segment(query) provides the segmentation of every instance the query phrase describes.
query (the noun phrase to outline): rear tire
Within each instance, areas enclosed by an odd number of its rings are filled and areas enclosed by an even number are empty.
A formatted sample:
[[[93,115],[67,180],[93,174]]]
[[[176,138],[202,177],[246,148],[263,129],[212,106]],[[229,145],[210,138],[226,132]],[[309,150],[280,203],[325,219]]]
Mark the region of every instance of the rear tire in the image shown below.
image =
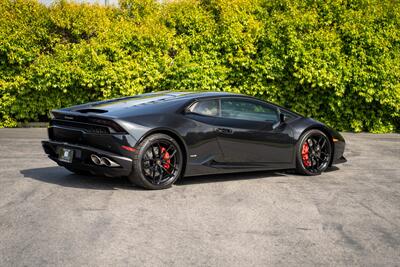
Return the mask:
[[[304,133],[301,137],[296,147],[296,170],[298,173],[311,176],[320,174],[328,168],[332,157],[332,146],[330,141],[326,134],[321,131],[316,129],[312,129]]]
[[[133,160],[133,168],[132,172],[128,177],[131,182],[136,185],[148,189],[157,190],[169,188],[182,175],[183,165],[183,155],[179,144],[171,137],[165,134],[154,134],[145,138],[137,147]]]

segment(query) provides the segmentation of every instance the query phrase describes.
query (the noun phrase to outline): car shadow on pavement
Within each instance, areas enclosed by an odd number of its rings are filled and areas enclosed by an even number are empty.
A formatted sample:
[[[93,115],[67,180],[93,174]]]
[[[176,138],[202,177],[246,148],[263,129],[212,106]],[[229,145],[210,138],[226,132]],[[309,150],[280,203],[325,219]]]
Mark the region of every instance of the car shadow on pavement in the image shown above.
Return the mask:
[[[25,177],[47,183],[56,184],[61,186],[77,188],[103,190],[114,190],[118,189],[139,190],[145,190],[141,188],[133,186],[127,178],[122,177],[116,178],[112,178],[100,176],[80,175],[74,174],[64,169],[65,168],[54,166],[56,167],[51,167],[37,168],[21,170],[20,173]],[[175,185],[181,186],[194,184],[215,183],[227,182],[231,181],[240,180],[263,179],[276,177],[280,177],[295,174],[291,169],[286,171],[260,171],[240,173],[218,174],[197,176],[185,177],[176,181]],[[325,171],[330,172],[340,169],[334,166]]]
[[[175,185],[189,185],[193,184],[214,183],[228,182],[231,181],[240,180],[263,179],[276,177],[287,176],[285,171],[276,172],[278,171],[255,171],[253,172],[230,173],[228,174],[217,174],[207,175],[195,176],[185,177],[180,179],[176,181]]]
[[[331,172],[338,171],[340,168],[336,166],[331,166],[327,168],[324,172]]]
[[[214,183],[227,182],[237,180],[265,179],[269,178],[289,176],[299,177],[304,176],[295,172],[295,170],[278,170],[280,171],[274,170],[276,171],[257,171],[245,172],[222,174],[218,174],[195,176],[185,177],[180,179],[176,181],[175,185],[186,185],[195,184],[210,183]],[[339,168],[335,166],[331,166],[324,172],[333,172],[339,170]]]
[[[127,178],[120,177],[116,178],[112,178],[100,176],[80,175],[74,174],[61,167],[56,166],[54,167],[35,168],[22,170],[19,172],[25,177],[47,183],[55,184],[67,187],[88,189],[105,190],[127,189],[130,190],[144,190],[140,188],[133,186]],[[221,174],[185,177],[179,180],[174,184],[179,185],[186,185],[206,183],[227,182],[237,180],[242,180],[257,179],[273,177],[284,176],[284,173],[270,172],[263,171],[261,172],[235,173],[227,174]]]
[[[51,167],[37,168],[21,170],[20,172],[24,177],[29,178],[43,182],[48,183],[55,184],[67,187],[88,189],[105,190],[127,189],[130,190],[144,190],[140,188],[132,186],[128,179],[120,177],[118,178],[112,178],[100,176],[80,175],[74,174],[68,171],[61,167]]]

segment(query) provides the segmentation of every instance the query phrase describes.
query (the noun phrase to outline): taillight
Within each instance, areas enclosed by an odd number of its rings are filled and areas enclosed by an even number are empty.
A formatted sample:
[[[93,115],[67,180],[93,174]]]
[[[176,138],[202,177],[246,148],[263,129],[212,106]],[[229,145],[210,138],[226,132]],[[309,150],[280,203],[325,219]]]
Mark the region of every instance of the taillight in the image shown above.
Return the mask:
[[[112,128],[115,132],[124,133],[126,132],[122,127],[113,121],[105,119],[95,118],[88,118],[89,121],[94,123],[100,125],[106,126]]]

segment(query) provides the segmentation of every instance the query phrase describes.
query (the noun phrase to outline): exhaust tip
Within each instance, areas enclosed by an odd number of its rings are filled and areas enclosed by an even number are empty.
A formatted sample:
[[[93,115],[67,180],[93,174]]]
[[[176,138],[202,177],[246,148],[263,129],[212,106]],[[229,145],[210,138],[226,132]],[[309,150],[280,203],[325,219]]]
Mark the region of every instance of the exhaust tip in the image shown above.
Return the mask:
[[[101,163],[108,167],[116,167],[120,165],[111,160],[105,157],[102,157],[101,159]]]
[[[101,158],[101,163],[108,167],[112,166],[111,165],[111,163],[109,159],[104,157]]]
[[[101,165],[103,165],[107,167],[118,167],[121,166],[117,163],[113,161],[108,158],[104,157],[100,157],[94,154],[93,153],[90,157],[93,163],[100,166]]]
[[[101,165],[102,163],[101,158],[94,154],[92,154],[91,157],[92,162],[96,164],[97,165]]]

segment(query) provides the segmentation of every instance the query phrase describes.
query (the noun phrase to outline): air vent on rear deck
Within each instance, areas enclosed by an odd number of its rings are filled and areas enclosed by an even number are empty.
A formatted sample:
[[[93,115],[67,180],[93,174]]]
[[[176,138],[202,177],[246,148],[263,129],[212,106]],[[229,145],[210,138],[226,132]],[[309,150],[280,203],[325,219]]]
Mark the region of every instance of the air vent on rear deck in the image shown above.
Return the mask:
[[[109,128],[107,126],[99,125],[92,124],[74,121],[70,121],[54,119],[50,123],[51,126],[70,128],[82,130],[88,133],[99,134],[109,134],[110,132]]]
[[[104,113],[108,112],[107,110],[99,109],[92,109],[88,108],[90,109],[83,109],[77,110],[77,112],[84,113]]]

